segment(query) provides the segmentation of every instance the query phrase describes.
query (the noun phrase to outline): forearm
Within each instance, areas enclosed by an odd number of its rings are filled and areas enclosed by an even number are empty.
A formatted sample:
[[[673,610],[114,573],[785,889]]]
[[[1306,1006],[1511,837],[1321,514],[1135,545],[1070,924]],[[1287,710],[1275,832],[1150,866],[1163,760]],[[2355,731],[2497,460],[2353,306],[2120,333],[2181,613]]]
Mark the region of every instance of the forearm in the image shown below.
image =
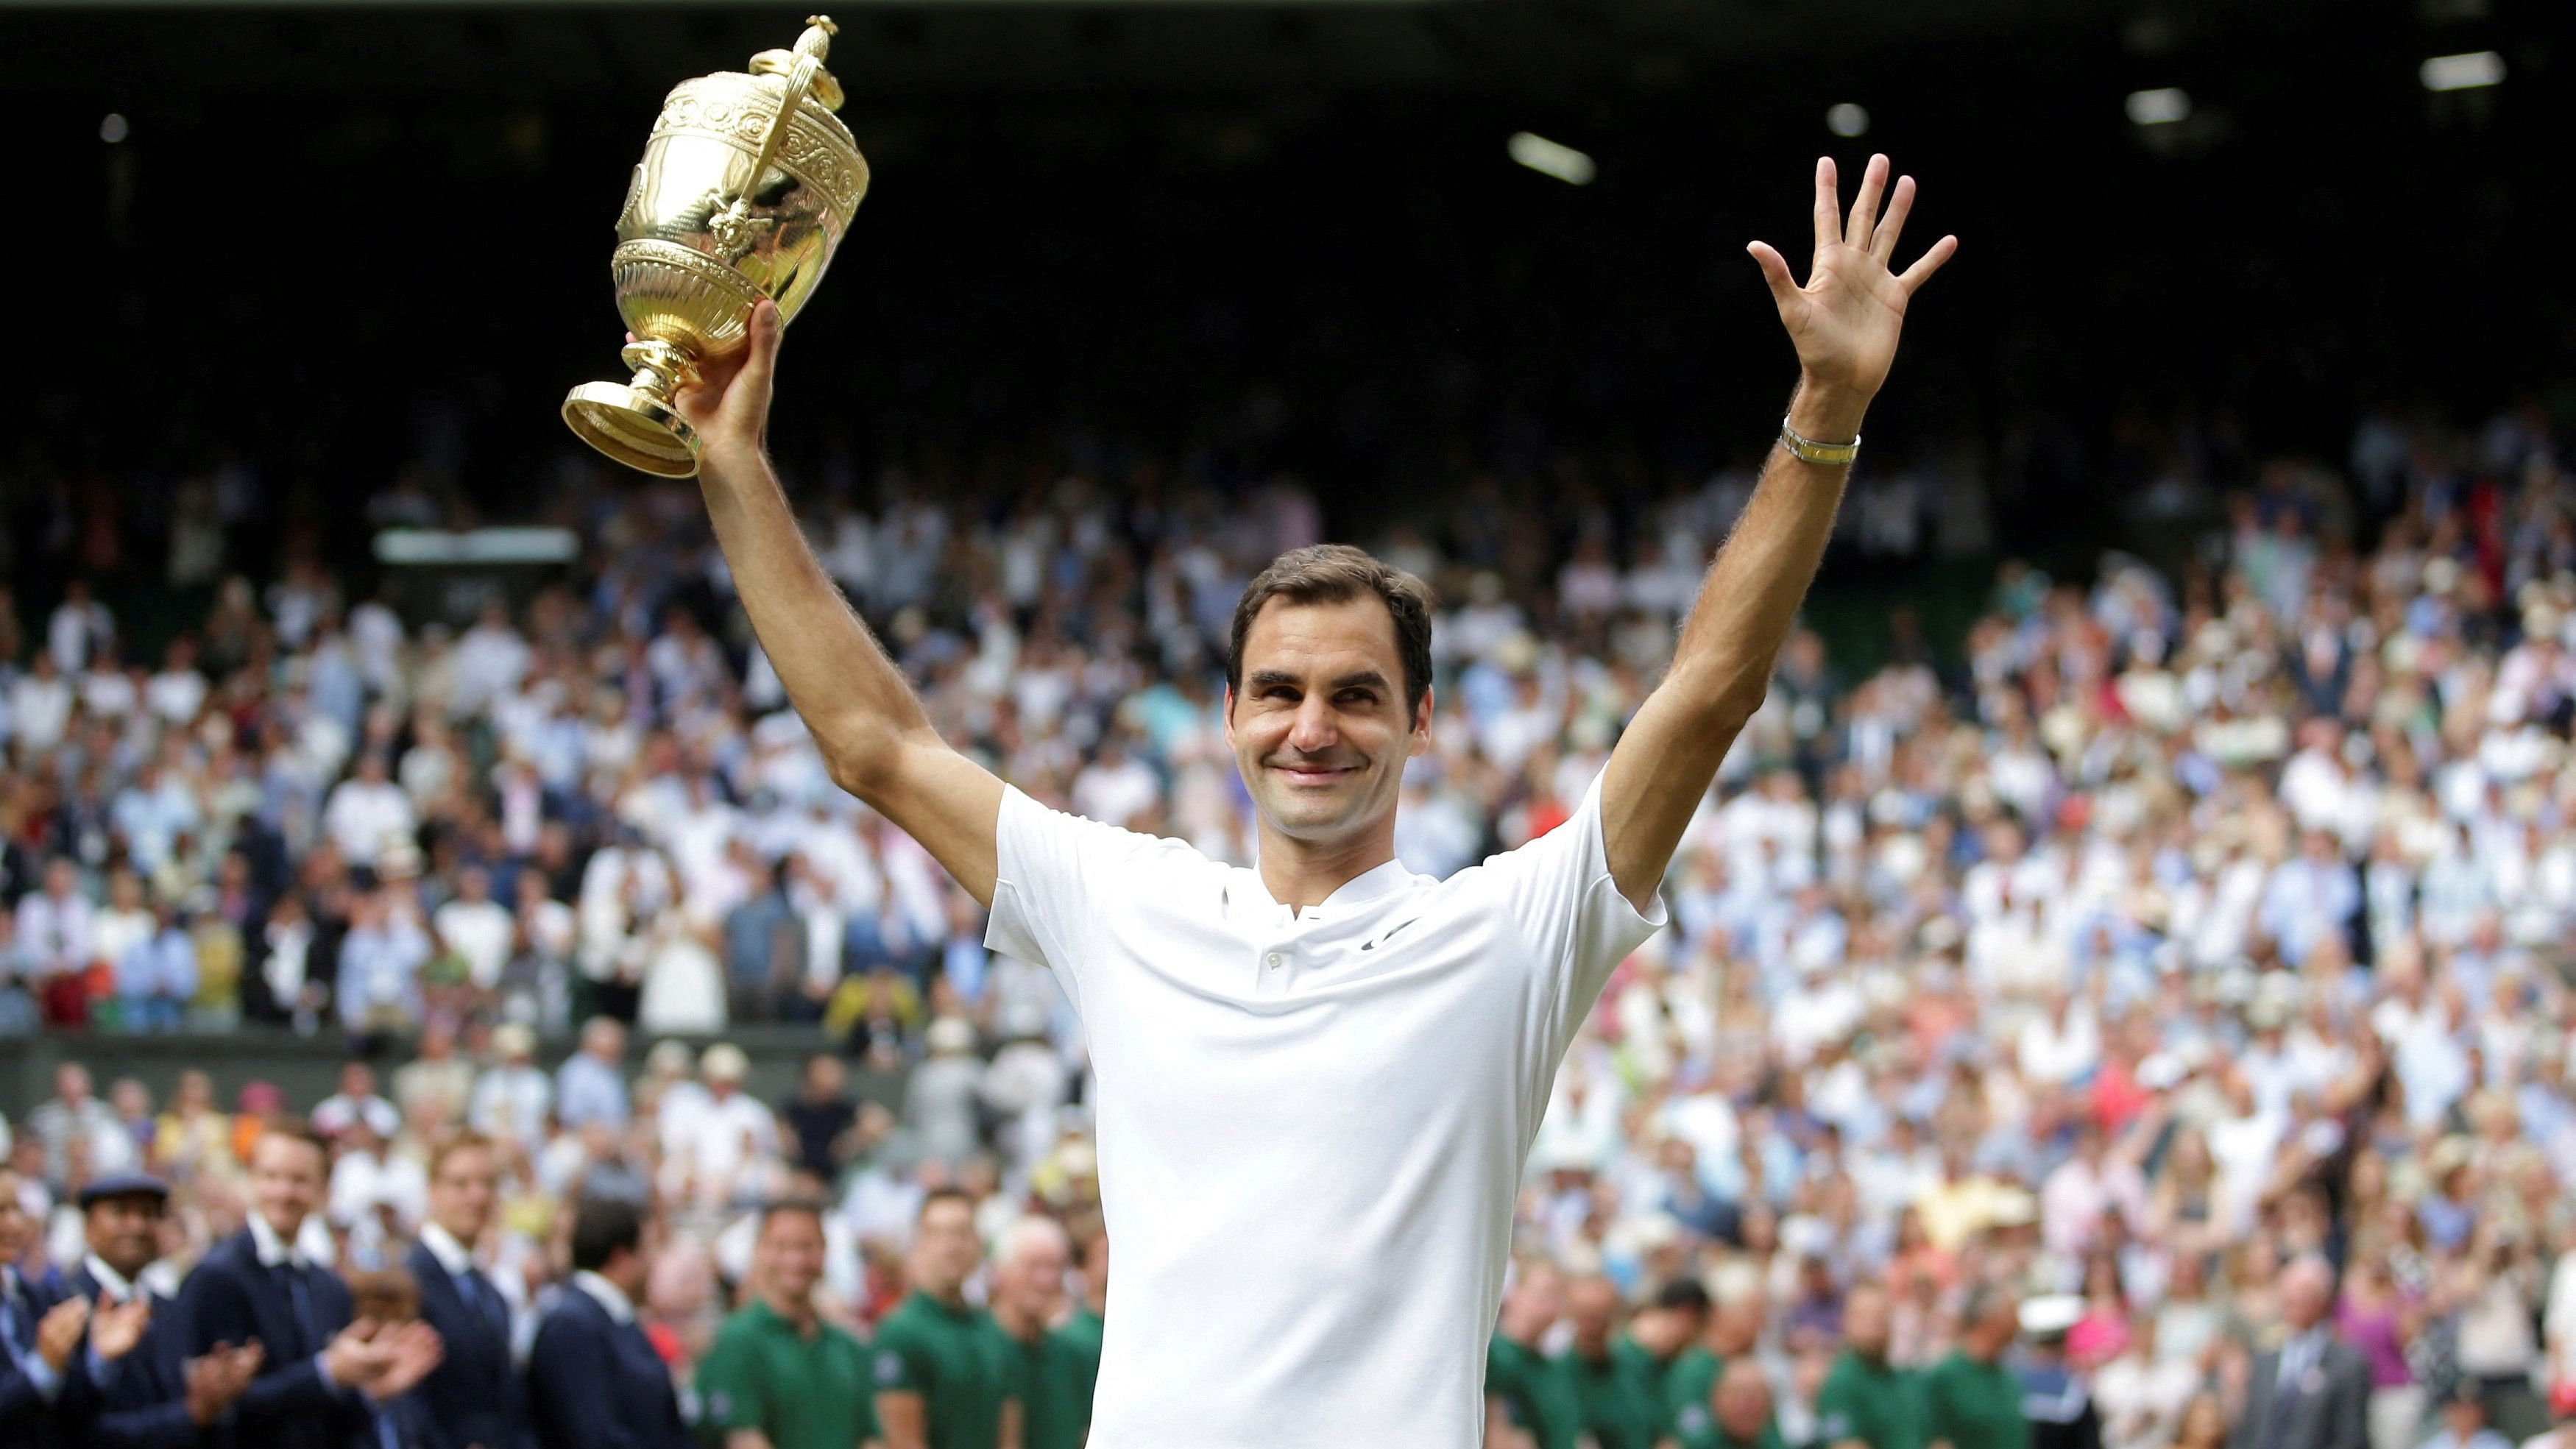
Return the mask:
[[[764,455],[709,450],[701,465],[702,490],[716,536],[747,614],[794,707],[812,732],[836,782],[865,799],[874,769],[890,758],[894,744],[910,734],[930,732],[927,717],[899,668],[891,661],[815,558]]]
[[[1692,815],[1739,731],[1762,702],[1774,662],[1829,538],[1848,467],[1811,465],[1775,444],[1752,499],[1704,581],[1683,630],[1670,671],[1625,730],[1604,774],[1603,820],[1608,864],[1621,894],[1645,910]],[[1802,382],[1789,413],[1791,427],[1816,442],[1840,442],[1855,436],[1861,406],[1839,402]]]
[[[1761,704],[1776,659],[1829,541],[1849,468],[1806,463],[1775,442],[1754,495],[1705,578],[1683,627],[1663,689],[1674,704],[1726,729],[1727,740]],[[1788,412],[1788,427],[1820,442],[1843,442],[1855,437],[1868,400],[1833,394],[1803,379]],[[1725,748],[1720,743],[1708,763],[1711,772]]]

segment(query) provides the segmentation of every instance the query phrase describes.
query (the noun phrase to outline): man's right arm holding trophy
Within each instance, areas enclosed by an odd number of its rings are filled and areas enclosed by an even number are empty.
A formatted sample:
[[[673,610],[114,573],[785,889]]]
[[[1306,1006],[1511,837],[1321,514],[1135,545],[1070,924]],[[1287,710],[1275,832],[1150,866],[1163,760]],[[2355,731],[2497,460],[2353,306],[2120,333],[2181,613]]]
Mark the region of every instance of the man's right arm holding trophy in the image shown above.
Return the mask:
[[[777,306],[765,298],[753,307],[744,346],[700,363],[700,381],[675,393],[675,407],[700,437],[699,480],[718,543],[761,645],[810,731],[835,783],[881,813],[928,849],[980,903],[989,906],[997,874],[996,829],[1003,790],[1000,779],[941,740],[902,672],[888,657],[812,553],[765,452],[764,436],[782,330]]]

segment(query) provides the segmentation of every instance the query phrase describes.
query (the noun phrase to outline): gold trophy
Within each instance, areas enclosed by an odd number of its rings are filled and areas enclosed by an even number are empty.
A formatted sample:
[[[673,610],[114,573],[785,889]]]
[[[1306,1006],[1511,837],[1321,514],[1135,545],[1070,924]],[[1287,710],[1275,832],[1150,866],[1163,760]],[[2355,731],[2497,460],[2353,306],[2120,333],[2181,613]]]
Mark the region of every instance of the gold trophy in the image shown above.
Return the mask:
[[[833,113],[843,101],[842,87],[822,67],[835,26],[828,17],[814,15],[792,51],[768,50],[751,59],[748,73],[721,72],[685,81],[669,93],[628,189],[612,260],[614,291],[632,340],[620,355],[635,374],[627,384],[596,382],[573,388],[561,408],[568,426],[601,453],[646,473],[683,479],[697,474],[699,438],[672,405],[672,390],[697,380],[699,363],[745,345],[750,311],[762,296],[775,300],[782,324],[792,319],[820,279],[869,183],[869,170],[846,126]]]

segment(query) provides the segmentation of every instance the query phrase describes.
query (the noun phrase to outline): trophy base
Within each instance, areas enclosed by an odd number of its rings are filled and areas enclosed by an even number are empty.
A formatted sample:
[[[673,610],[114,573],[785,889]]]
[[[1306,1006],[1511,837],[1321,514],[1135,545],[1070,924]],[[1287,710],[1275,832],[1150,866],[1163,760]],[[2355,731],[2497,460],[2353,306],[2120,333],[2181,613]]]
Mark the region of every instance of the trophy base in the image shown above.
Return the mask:
[[[604,455],[637,470],[660,477],[685,478],[697,475],[699,440],[693,428],[670,407],[646,393],[625,384],[594,382],[573,388],[562,405],[562,417],[577,436]]]

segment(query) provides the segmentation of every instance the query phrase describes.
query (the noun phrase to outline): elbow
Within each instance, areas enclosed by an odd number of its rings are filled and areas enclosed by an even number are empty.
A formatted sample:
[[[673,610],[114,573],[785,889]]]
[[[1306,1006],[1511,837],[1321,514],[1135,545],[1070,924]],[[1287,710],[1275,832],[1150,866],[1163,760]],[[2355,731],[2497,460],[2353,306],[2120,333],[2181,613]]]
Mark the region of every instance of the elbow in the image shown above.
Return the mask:
[[[836,728],[817,728],[814,733],[827,773],[836,787],[876,808],[900,769],[905,739],[903,731],[872,725],[846,725]]]

